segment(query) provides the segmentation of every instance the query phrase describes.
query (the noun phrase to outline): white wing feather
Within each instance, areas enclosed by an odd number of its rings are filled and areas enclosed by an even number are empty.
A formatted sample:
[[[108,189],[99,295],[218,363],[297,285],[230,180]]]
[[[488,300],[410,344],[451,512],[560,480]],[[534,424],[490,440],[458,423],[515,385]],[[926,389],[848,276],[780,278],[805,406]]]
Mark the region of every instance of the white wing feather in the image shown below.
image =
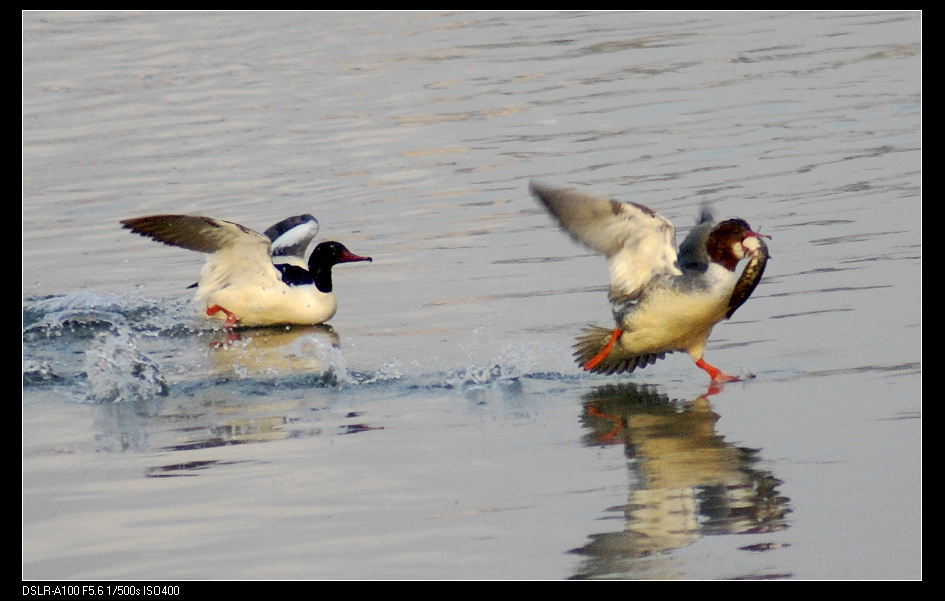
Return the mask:
[[[676,264],[675,229],[667,219],[645,206],[635,203],[627,203],[585,194],[572,190],[547,187],[531,181],[530,190],[572,238],[605,256],[609,263],[611,283],[611,297],[634,296],[653,278],[663,274],[677,275],[681,273]]]
[[[211,291],[229,287],[238,287],[244,282],[256,288],[279,285],[282,278],[271,262],[269,238],[239,224],[200,216],[178,215],[155,215],[121,221],[124,227],[136,233],[166,244],[209,254],[199,282],[197,297],[201,301]]]

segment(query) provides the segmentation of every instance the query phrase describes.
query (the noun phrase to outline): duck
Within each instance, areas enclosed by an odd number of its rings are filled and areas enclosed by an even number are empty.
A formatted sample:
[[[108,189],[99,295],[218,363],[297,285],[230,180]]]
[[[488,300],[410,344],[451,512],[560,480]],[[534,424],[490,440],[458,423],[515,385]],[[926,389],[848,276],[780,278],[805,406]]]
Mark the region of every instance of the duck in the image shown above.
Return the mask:
[[[207,318],[224,320],[224,328],[322,324],[333,317],[337,309],[336,299],[332,293],[332,267],[341,263],[373,261],[370,257],[356,255],[338,241],[327,241],[317,244],[306,261],[301,257],[318,231],[318,222],[310,215],[297,216],[281,221],[261,234],[240,224],[204,216],[164,214],[130,218],[120,222],[123,228],[167,245],[209,254],[196,287],[195,301],[205,306]]]
[[[697,222],[676,251],[675,226],[667,219],[645,205],[592,195],[572,188],[553,187],[532,180],[529,185],[530,192],[565,232],[575,241],[606,257],[610,276],[609,300],[616,327],[588,326],[576,340],[574,356],[584,371],[606,375],[629,373],[652,364],[673,352],[687,352],[698,367],[708,374],[714,385],[743,379],[726,373],[704,360],[706,343],[715,325],[730,317],[744,304],[760,282],[769,258],[766,240],[771,237],[752,230],[745,220],[738,218],[716,222],[708,205],[703,204]],[[739,276],[735,274],[738,264],[745,258],[749,260]]]

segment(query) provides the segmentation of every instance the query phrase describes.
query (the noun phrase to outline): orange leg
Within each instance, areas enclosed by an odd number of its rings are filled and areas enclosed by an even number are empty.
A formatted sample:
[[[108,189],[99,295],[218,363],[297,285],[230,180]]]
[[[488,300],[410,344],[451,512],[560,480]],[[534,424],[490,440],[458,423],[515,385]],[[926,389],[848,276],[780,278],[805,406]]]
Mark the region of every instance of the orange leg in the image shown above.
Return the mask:
[[[238,320],[237,316],[231,312],[223,308],[218,305],[214,305],[207,308],[206,313],[209,316],[213,316],[219,312],[223,312],[227,317],[224,323],[224,327],[231,327],[235,326]]]
[[[710,376],[713,383],[723,383],[727,382],[740,381],[740,378],[734,376],[730,376],[724,373],[719,369],[707,363],[701,358],[695,362],[697,366],[707,372]]]
[[[592,370],[595,367],[608,356],[618,338],[622,335],[623,331],[619,328],[616,328],[611,335],[610,339],[600,352],[589,360],[582,368],[586,371]]]

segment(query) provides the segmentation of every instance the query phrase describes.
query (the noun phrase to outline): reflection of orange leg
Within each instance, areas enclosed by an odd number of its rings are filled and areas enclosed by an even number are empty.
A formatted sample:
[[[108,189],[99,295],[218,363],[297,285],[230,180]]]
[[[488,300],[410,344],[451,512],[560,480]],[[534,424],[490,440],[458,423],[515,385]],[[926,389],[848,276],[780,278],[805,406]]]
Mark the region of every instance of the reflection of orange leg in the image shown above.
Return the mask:
[[[583,368],[586,371],[590,371],[608,356],[618,338],[622,335],[623,331],[619,328],[616,328],[611,335],[610,339],[599,353],[586,362]]]
[[[213,316],[219,312],[223,312],[227,317],[224,323],[224,327],[231,327],[235,326],[238,320],[237,316],[231,312],[223,308],[218,305],[214,305],[207,308],[206,313],[209,316]]]
[[[719,369],[707,363],[701,358],[696,361],[697,366],[707,372],[710,376],[713,383],[723,383],[727,382],[740,381],[740,378],[728,375],[724,373]]]
[[[588,405],[586,409],[588,415],[597,418],[606,419],[615,422],[616,426],[606,433],[600,436],[595,439],[599,442],[611,443],[618,433],[623,429],[624,425],[623,421],[620,417],[601,412],[595,405]]]
[[[237,331],[230,327],[225,327],[224,331],[226,334],[223,340],[219,341],[210,342],[210,348],[228,348],[240,340],[240,336]]]
[[[720,393],[723,389],[722,387],[714,383],[710,385],[708,391],[703,395],[697,398],[707,400],[709,396],[712,396]]]

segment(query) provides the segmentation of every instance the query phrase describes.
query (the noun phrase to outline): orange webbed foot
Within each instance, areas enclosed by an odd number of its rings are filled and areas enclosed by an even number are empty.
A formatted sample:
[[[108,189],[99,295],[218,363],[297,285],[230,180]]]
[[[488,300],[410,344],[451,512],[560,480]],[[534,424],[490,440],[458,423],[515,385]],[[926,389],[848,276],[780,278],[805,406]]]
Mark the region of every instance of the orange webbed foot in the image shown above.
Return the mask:
[[[741,381],[741,378],[726,374],[719,369],[709,364],[701,358],[695,362],[697,366],[707,372],[710,376],[712,383],[717,384],[723,384],[729,382]]]
[[[224,327],[232,327],[236,325],[238,318],[235,314],[218,305],[214,305],[207,308],[206,313],[209,316],[213,316],[219,312],[223,312],[227,317],[224,323]]]

